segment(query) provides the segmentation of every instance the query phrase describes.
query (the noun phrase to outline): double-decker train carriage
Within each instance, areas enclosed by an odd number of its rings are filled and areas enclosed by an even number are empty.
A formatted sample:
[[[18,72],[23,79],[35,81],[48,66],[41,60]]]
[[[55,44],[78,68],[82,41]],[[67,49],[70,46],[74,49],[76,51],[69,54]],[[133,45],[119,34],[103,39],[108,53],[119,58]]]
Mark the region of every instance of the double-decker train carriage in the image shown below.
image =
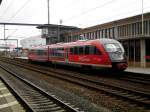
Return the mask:
[[[34,49],[37,54],[35,54],[35,57],[39,57],[38,58],[34,58],[34,56],[30,56],[31,53],[29,53],[29,57],[30,60],[35,60],[37,59],[37,61],[43,60],[43,56],[45,60],[45,61],[49,61],[53,63],[57,63],[80,66],[81,67],[102,68],[110,68],[123,71],[124,70],[127,68],[127,62],[125,56],[124,48],[122,46],[118,41],[111,39],[106,39],[102,38],[104,39],[88,40],[80,40],[75,42],[65,43],[60,43],[46,46],[43,50],[43,48],[41,49],[41,47]],[[38,50],[42,50],[44,51],[43,55],[45,56],[39,55]],[[32,52],[33,49],[29,51]],[[41,60],[40,58],[41,56]],[[37,55],[39,56],[36,56]]]

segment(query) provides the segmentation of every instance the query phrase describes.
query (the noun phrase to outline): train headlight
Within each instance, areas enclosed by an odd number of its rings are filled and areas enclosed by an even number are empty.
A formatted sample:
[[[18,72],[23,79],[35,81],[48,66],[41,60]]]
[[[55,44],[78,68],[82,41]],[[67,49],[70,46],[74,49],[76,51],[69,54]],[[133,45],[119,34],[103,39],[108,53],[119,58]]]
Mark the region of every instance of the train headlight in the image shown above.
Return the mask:
[[[124,57],[123,53],[119,53],[117,52],[115,53],[111,53],[110,56],[112,60],[123,60],[124,58]]]

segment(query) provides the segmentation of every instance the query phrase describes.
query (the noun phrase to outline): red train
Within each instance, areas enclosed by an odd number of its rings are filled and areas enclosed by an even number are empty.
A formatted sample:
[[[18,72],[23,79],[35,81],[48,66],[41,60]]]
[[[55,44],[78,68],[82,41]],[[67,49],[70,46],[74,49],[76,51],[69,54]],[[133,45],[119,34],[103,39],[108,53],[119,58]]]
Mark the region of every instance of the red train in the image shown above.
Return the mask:
[[[33,48],[29,50],[28,59],[32,61],[36,61],[45,62],[49,61],[53,63],[59,63],[63,64],[74,65],[82,67],[99,68],[110,68],[121,71],[125,70],[127,67],[127,61],[125,55],[124,49],[121,44],[117,41],[112,39],[106,39],[102,38],[104,39],[88,40],[80,40],[75,42],[65,43],[59,43],[45,46],[37,47]]]

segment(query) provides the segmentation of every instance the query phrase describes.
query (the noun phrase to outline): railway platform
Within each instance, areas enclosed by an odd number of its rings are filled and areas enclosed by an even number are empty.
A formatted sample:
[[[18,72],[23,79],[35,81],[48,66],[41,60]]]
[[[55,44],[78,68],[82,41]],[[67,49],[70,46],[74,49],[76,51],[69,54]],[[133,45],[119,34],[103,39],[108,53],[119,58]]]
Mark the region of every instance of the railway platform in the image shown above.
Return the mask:
[[[0,73],[0,112],[25,112],[25,111],[21,105],[16,99],[14,96],[9,90],[6,85],[2,82],[1,77],[1,71]]]
[[[150,75],[150,68],[146,68],[136,67],[129,67],[124,71],[130,72],[137,73]]]
[[[16,57],[17,59],[21,59],[26,60],[29,58],[27,57]]]

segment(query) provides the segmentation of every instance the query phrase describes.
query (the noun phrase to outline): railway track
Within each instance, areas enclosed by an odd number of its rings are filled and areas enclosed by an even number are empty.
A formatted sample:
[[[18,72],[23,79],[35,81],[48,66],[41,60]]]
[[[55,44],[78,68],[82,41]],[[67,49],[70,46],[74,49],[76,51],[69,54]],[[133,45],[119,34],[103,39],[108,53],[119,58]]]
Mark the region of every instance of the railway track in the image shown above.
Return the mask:
[[[130,81],[130,82],[139,83],[147,85],[150,85],[150,73],[148,76],[148,74],[134,73],[126,72],[122,75],[124,76],[119,79],[123,80]]]
[[[60,71],[61,72],[55,71],[49,71],[50,69],[48,70],[40,68],[34,65],[28,66],[22,65],[22,67],[26,67],[28,69],[45,74],[65,80],[76,84],[81,85],[85,87],[101,91],[105,93],[106,94],[112,95],[123,99],[126,100],[133,102],[138,105],[141,105],[147,108],[149,108],[150,106],[150,93],[148,92],[144,92],[136,90],[126,87],[120,87],[120,85],[109,83],[105,81],[101,80],[96,80],[91,77],[89,79],[89,76],[78,74],[80,73],[76,74],[75,73],[69,74],[68,72],[64,72]]]
[[[116,78],[116,76],[121,80],[129,81],[135,83],[143,84],[150,85],[150,75],[138,73],[134,73],[128,72],[125,71],[121,73],[123,75],[120,76],[120,73],[113,73],[108,71],[108,73],[106,72],[101,74],[108,74],[110,75],[108,76],[114,75],[112,76]],[[25,63],[28,64],[28,61],[20,59],[15,58],[17,59],[14,60],[21,62],[21,63]],[[99,76],[99,72],[93,72],[95,73],[91,72],[93,73],[88,73],[88,75],[95,74],[93,75]],[[39,68],[46,69],[44,70],[49,70],[49,66],[48,68],[42,67],[44,66],[39,66]],[[74,74],[76,71],[73,71]],[[37,64],[36,67],[38,67],[38,66]],[[82,72],[81,75],[83,75]],[[71,72],[70,70],[69,72]],[[103,75],[105,76],[107,75]]]
[[[20,76],[14,72],[7,68],[1,65],[0,66],[2,68],[10,74],[6,74],[2,76],[3,81],[13,90],[24,103],[28,108],[28,111],[39,112],[72,112],[78,112],[79,110],[70,106],[62,101],[56,98],[55,95],[53,95],[45,91],[32,83],[32,82],[25,79]]]

